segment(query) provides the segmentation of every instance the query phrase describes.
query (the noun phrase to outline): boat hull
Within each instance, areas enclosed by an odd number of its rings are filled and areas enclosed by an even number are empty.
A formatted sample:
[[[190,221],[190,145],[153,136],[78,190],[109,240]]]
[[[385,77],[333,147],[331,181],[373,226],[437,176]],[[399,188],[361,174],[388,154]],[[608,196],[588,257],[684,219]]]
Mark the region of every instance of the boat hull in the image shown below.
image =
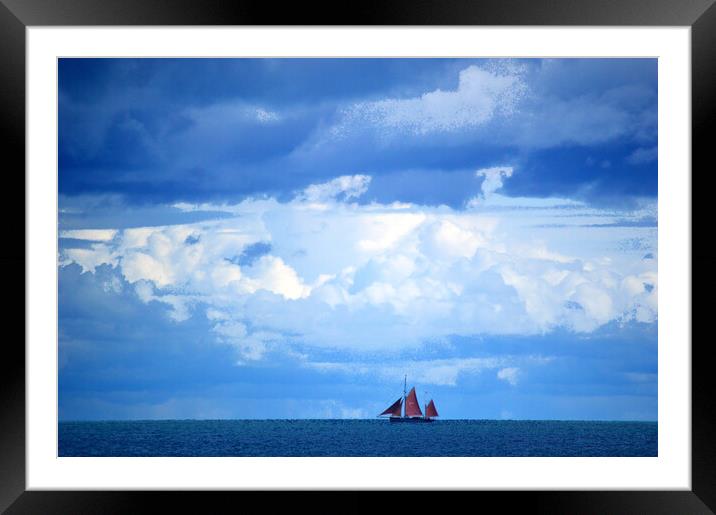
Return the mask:
[[[416,417],[390,417],[390,422],[393,423],[430,423],[434,421],[434,420],[430,418]]]

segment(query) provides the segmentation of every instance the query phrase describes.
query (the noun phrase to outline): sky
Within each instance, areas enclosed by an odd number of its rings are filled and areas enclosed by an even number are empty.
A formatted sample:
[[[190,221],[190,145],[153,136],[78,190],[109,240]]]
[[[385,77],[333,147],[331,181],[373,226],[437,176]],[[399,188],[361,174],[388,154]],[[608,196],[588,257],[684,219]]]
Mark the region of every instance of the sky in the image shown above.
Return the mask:
[[[272,418],[373,418],[402,395],[405,374],[422,404],[432,398],[444,419],[657,420],[657,60],[649,59],[71,59],[59,59],[59,115],[58,396],[60,420]]]

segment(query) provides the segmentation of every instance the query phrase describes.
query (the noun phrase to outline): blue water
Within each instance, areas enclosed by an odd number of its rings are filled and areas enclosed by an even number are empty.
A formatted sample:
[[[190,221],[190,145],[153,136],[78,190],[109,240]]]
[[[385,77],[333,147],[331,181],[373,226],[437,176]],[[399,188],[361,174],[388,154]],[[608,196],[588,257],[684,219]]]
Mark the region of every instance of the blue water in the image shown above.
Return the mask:
[[[323,456],[351,457],[368,456],[452,456],[657,456],[657,422],[548,421],[441,420],[430,424],[392,424],[387,420],[168,420],[150,421],[59,422],[59,456],[295,456],[300,457]]]

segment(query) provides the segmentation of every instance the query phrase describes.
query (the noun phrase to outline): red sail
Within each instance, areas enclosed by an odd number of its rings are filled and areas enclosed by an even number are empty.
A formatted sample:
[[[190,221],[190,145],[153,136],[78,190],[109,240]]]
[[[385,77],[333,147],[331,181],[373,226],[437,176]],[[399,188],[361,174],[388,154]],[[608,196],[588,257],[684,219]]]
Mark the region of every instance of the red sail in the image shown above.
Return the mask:
[[[405,415],[408,417],[421,416],[423,415],[418,402],[414,387],[413,387],[406,398],[405,411]]]
[[[433,400],[430,400],[430,401],[426,408],[426,417],[435,417],[439,416],[434,404]]]
[[[388,415],[401,417],[402,398],[399,398],[399,399],[379,415]]]

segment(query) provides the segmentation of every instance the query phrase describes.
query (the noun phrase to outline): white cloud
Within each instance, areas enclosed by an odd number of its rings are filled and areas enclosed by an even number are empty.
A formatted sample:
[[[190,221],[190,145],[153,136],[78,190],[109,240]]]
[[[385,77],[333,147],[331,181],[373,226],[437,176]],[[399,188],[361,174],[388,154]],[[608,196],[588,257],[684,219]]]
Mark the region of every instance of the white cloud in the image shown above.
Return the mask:
[[[432,258],[452,260],[459,258],[469,259],[473,257],[478,248],[487,246],[488,239],[493,226],[492,220],[488,219],[482,220],[477,220],[441,217],[432,222],[424,224],[420,248],[423,254]]]
[[[113,239],[117,233],[117,230],[109,229],[86,229],[82,230],[65,230],[60,232],[60,238],[69,238],[82,240],[99,241],[109,241]]]
[[[294,300],[307,297],[311,292],[311,287],[304,284],[301,278],[297,275],[295,270],[284,263],[282,259],[274,256],[264,256],[259,259],[255,265],[250,268],[253,273],[253,277],[250,289],[255,287],[254,291],[260,289],[264,289],[282,296],[286,299]]]
[[[265,107],[241,102],[232,101],[230,102],[222,102],[202,107],[196,107],[185,110],[183,114],[194,122],[193,131],[218,133],[217,129],[254,123],[263,125],[282,121],[282,115]]]
[[[341,195],[347,200],[356,199],[366,192],[371,181],[371,177],[366,175],[344,175],[325,183],[312,185],[305,189],[299,198],[308,202],[322,202],[331,200]]]
[[[173,282],[173,278],[170,264],[161,261],[148,254],[140,252],[134,252],[125,256],[122,261],[122,268],[125,278],[130,282],[135,282],[141,280],[150,280],[160,287],[167,286]]]
[[[107,280],[103,282],[102,287],[104,291],[108,293],[110,292],[118,294],[123,291],[123,287],[122,283],[117,276],[113,276]]]
[[[255,114],[257,121],[264,124],[274,122],[280,121],[281,117],[277,112],[269,111],[259,107],[255,109]]]
[[[233,216],[199,223],[118,230],[111,240],[93,243],[90,248],[64,248],[60,266],[76,263],[87,273],[104,263],[113,267],[133,286],[142,302],[160,301],[169,307],[168,315],[178,322],[195,315],[195,306],[202,305],[218,339],[237,348],[243,362],[260,359],[273,349],[297,344],[368,352],[404,349],[455,335],[544,333],[559,327],[586,333],[614,320],[652,322],[657,319],[657,259],[642,259],[647,250],[656,258],[656,229],[652,227],[589,227],[595,223],[634,219],[655,211],[648,203],[631,213],[595,210],[568,199],[530,199],[505,197],[496,193],[511,167],[482,170],[484,199],[464,211],[415,205],[356,204],[349,201],[364,192],[370,177],[346,176],[308,188],[289,203],[270,199],[249,199],[234,205],[182,206],[186,210],[222,211]],[[455,366],[435,367],[420,373],[436,385],[456,380]],[[255,243],[265,243],[268,252],[244,263],[240,256]],[[618,243],[630,237],[643,241],[636,249],[624,248]],[[325,208],[319,210],[312,207],[319,200]]]
[[[301,406],[297,411],[296,416],[303,418],[340,419],[365,419],[372,415],[372,413],[368,413],[365,408],[347,406],[343,402],[333,399],[323,399],[319,400],[302,400],[300,404]]]
[[[503,184],[503,179],[511,177],[513,172],[513,167],[493,167],[489,168],[481,169],[476,172],[476,177],[485,177],[481,187],[483,193],[483,197],[489,197],[497,190],[502,188]]]
[[[71,248],[65,249],[63,255],[60,260],[60,266],[76,263],[81,267],[83,272],[94,272],[97,267],[103,264],[107,264],[113,266],[117,265],[117,255],[113,252],[109,246],[101,244],[93,244],[90,249],[80,248]]]
[[[514,69],[504,72],[492,71],[476,66],[470,66],[460,71],[456,90],[452,91],[435,90],[414,98],[402,99],[395,98],[355,104],[345,111],[342,123],[333,128],[334,135],[339,135],[353,126],[365,124],[369,126],[420,134],[436,132],[449,132],[469,127],[476,127],[484,124],[500,113],[510,114],[526,90],[526,86],[520,75]]]
[[[146,304],[155,298],[154,293],[154,288],[151,282],[144,280],[140,280],[135,283],[135,291],[140,300]]]
[[[176,322],[181,322],[188,319],[191,315],[190,311],[190,307],[194,299],[187,296],[181,296],[169,294],[161,295],[156,295],[154,287],[150,281],[141,279],[134,284],[135,293],[144,304],[154,301],[166,304],[172,308],[168,313],[169,317]]]
[[[514,387],[518,382],[520,373],[520,369],[516,367],[506,367],[498,370],[497,375],[498,378],[507,382]]]

